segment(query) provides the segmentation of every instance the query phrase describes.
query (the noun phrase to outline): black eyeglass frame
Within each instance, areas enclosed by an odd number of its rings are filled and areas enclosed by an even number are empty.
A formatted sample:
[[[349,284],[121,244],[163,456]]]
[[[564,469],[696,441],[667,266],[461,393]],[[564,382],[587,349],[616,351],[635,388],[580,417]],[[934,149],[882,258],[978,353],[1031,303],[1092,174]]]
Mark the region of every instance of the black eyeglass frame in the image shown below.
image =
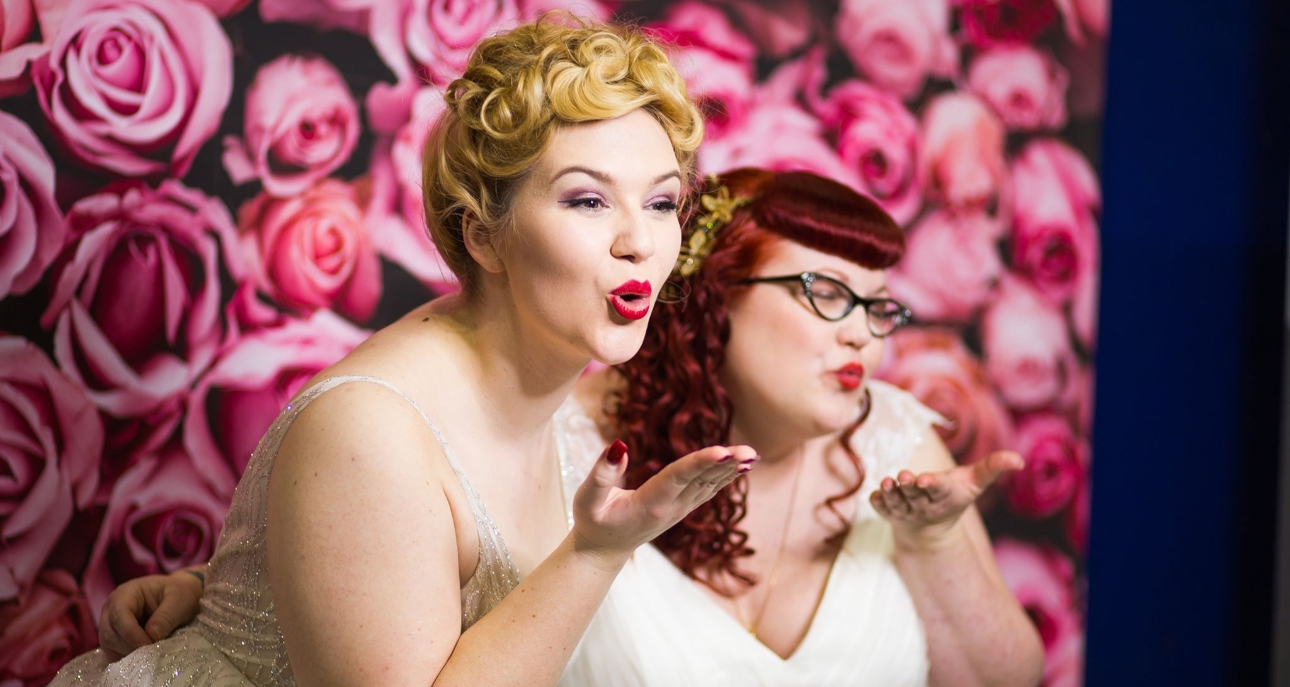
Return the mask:
[[[800,274],[764,277],[754,277],[743,280],[741,284],[798,282],[802,285],[807,299],[817,316],[827,321],[837,322],[847,318],[858,305],[863,306],[866,313],[866,324],[871,334],[877,338],[883,338],[893,333],[901,327],[909,324],[913,317],[912,311],[902,303],[890,298],[878,298],[872,299],[861,297],[845,284],[834,278],[808,271]],[[812,290],[813,283],[822,280],[827,281],[839,288],[851,298],[850,303],[839,317],[827,317],[816,304]],[[899,307],[895,326],[889,332],[880,333],[874,329],[874,317],[869,310],[873,305],[891,303]]]

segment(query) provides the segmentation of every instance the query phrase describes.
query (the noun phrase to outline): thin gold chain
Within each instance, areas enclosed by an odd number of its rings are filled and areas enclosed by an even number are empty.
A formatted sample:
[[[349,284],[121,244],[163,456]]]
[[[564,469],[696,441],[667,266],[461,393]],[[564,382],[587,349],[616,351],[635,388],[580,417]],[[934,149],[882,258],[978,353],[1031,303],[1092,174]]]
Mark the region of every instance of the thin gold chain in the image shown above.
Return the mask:
[[[790,496],[779,548],[767,582],[767,589],[758,613],[751,623],[745,619],[743,609],[737,598],[733,601],[740,622],[753,637],[757,638],[757,628],[760,624],[769,605],[769,601],[777,583],[780,569],[786,548],[792,520],[795,510],[795,504],[805,461],[804,443],[798,453],[798,463],[796,467],[793,485]]]

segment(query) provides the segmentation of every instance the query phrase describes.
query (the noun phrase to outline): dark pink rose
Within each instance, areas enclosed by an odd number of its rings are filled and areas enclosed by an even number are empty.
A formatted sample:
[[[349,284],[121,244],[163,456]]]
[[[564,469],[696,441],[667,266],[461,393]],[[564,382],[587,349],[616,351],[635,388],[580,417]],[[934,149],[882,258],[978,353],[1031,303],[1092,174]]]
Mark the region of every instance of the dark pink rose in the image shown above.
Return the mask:
[[[906,99],[917,96],[928,76],[950,77],[957,73],[958,50],[948,33],[949,15],[947,0],[903,0],[899,2],[884,0],[842,0],[835,26],[837,40],[859,72],[875,85]]]
[[[198,0],[211,9],[214,14],[220,17],[227,17],[237,13],[243,9],[249,4],[251,0]]]
[[[38,36],[50,37],[55,33],[60,22],[67,0],[0,0],[0,99],[23,93],[31,85],[29,67],[32,62],[47,52],[48,47]]]
[[[354,150],[361,126],[356,104],[343,77],[324,58],[287,54],[261,67],[246,94],[245,138],[226,137],[223,160],[225,168],[233,182],[239,184],[259,178],[267,193],[276,197],[297,195],[342,165]]]
[[[998,221],[978,211],[955,215],[943,210],[937,210],[922,219],[906,236],[906,252],[900,263],[888,273],[892,294],[911,308],[919,320],[961,323],[967,323],[989,299],[1004,269],[996,245]]]
[[[261,19],[267,23],[283,22],[309,25],[322,31],[334,29],[341,29],[360,34],[367,34],[371,8],[379,0],[260,0],[258,6]]]
[[[1031,43],[1055,21],[1057,13],[1052,0],[954,0],[955,6],[959,9],[961,22],[966,40],[978,48],[989,48],[1001,45],[1014,45]]]
[[[358,322],[367,320],[374,311],[381,294],[381,269],[378,257],[367,235],[355,188],[336,179],[326,179],[299,196],[279,199],[262,194],[245,204],[239,213],[239,231],[244,253],[253,257],[253,278],[258,288],[283,305],[306,311],[330,307]]]
[[[813,9],[806,0],[786,0],[769,3],[759,0],[728,0],[725,4],[734,12],[761,53],[773,59],[783,59],[806,45],[816,37],[817,20]]]
[[[906,328],[897,332],[890,341],[890,360],[878,373],[880,377],[909,391],[920,401],[949,420],[949,425],[936,428],[959,463],[966,464],[979,460],[993,451],[1011,447],[1013,431],[1010,416],[996,395],[979,362],[966,348],[956,332],[947,329]]]
[[[1007,499],[1011,510],[1030,518],[1044,518],[1055,514],[1068,506],[1082,483],[1087,477],[1089,448],[1086,441],[1076,436],[1065,419],[1051,412],[1041,412],[1021,416],[1016,422],[1015,448],[1026,460],[1025,469],[1007,476]]]
[[[663,20],[649,27],[652,34],[671,48],[669,52],[673,63],[686,81],[689,95],[704,113],[707,126],[705,134],[709,140],[716,140],[740,126],[747,117],[753,92],[755,49],[749,40],[734,29],[724,12],[714,7],[690,0],[686,0],[670,7]]]
[[[968,87],[990,105],[1009,129],[1027,131],[1060,129],[1065,125],[1067,117],[1066,98],[1069,76],[1064,68],[1049,54],[1027,45],[994,48],[974,58],[968,71]]]
[[[859,190],[877,202],[902,225],[913,219],[921,207],[922,199],[918,176],[919,134],[917,121],[898,98],[869,84],[856,80],[850,80],[837,85],[816,108],[825,127],[836,136],[838,155],[859,179]]]
[[[1077,44],[1082,44],[1088,34],[1103,40],[1107,37],[1109,26],[1110,0],[1054,0],[1056,6],[1062,15],[1068,36]]]
[[[228,103],[232,84],[232,57],[230,44],[213,14],[204,4],[167,0],[73,0],[57,33],[49,43],[50,52],[33,63],[33,76],[40,104],[53,130],[68,150],[85,164],[128,176],[163,174],[184,177],[200,147],[215,133]]]
[[[1097,322],[1098,318],[1099,276],[1095,265],[1077,274],[1071,300],[1070,314],[1072,330],[1084,351],[1091,353],[1096,347]]]
[[[119,418],[144,417],[173,403],[208,366],[225,336],[221,317],[221,258],[235,281],[243,277],[240,257],[231,249],[236,237],[232,221],[222,203],[169,179],[155,190],[138,183],[122,184],[81,200],[68,212],[69,243],[51,273],[54,289],[41,326],[54,328],[54,354],[60,366],[104,412]]]
[[[173,572],[187,566],[207,561],[213,553],[228,509],[228,500],[215,493],[178,441],[171,441],[157,453],[141,460],[123,474],[113,486],[102,525],[93,547],[83,579],[84,590],[96,618],[107,596],[117,583],[142,575]]]
[[[1012,168],[1013,195],[1015,202],[1012,242],[1012,265],[1029,279],[1050,301],[1061,302],[1070,297],[1081,279],[1095,278],[1098,262],[1098,233],[1095,215],[1100,209],[1100,187],[1096,175],[1082,155],[1067,145],[1055,139],[1033,139],[1019,154]]]
[[[219,494],[231,499],[234,488],[261,437],[281,411],[309,379],[347,354],[371,333],[357,328],[328,310],[317,310],[306,320],[290,320],[284,325],[247,334],[225,353],[189,394],[183,436],[184,446],[199,467],[199,471]]]
[[[42,570],[31,589],[18,604],[0,610],[0,685],[47,685],[66,662],[78,655],[97,647],[98,637],[94,617],[72,574],[58,569]]]
[[[455,275],[447,267],[430,238],[422,204],[421,153],[428,132],[445,108],[442,94],[435,88],[422,88],[413,97],[410,119],[392,136],[379,139],[374,147],[370,170],[371,198],[365,219],[373,245],[384,258],[399,265],[437,294],[456,292],[459,288]]]
[[[8,295],[26,293],[36,284],[62,248],[66,233],[64,220],[55,200],[55,165],[32,131],[24,122],[6,112],[0,112],[0,300]]]
[[[75,509],[87,507],[98,484],[98,466],[103,447],[103,429],[98,413],[83,391],[64,377],[41,351],[23,338],[0,335],[0,604],[15,599],[28,589],[69,522]]]
[[[372,3],[370,19],[370,38],[376,51],[394,73],[399,83],[425,76],[435,84],[444,85],[463,71],[472,50],[481,39],[517,25],[520,14],[514,0],[387,0]]]
[[[989,208],[1000,203],[1001,193],[1006,182],[1007,168],[1004,159],[1004,127],[986,105],[967,93],[953,92],[936,97],[923,112],[921,141],[920,180],[925,197],[956,209],[967,208]]]
[[[1000,283],[997,297],[982,316],[980,326],[986,369],[1008,406],[1016,410],[1029,410],[1044,407],[1061,396],[1074,369],[1075,363],[1064,315],[1026,283],[1011,276],[1005,276]]]
[[[1042,548],[1016,540],[1002,539],[994,543],[994,554],[1005,582],[1037,627],[1045,650],[1044,687],[1077,687],[1082,684],[1083,644],[1083,621],[1074,601],[1074,570],[1070,560],[1048,546]]]
[[[1063,525],[1068,538],[1077,553],[1082,556],[1086,554],[1088,549],[1088,541],[1090,498],[1089,478],[1084,479],[1080,482],[1070,505],[1063,516]]]

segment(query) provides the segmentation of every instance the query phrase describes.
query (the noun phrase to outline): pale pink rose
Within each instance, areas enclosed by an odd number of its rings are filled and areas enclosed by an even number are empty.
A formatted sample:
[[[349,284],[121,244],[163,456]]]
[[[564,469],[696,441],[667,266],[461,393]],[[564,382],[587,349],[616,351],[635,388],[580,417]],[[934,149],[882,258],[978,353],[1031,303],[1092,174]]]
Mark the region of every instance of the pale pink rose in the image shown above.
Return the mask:
[[[1080,153],[1056,139],[1033,139],[1019,154],[1012,167],[1012,187],[1015,200],[1012,239],[1012,264],[1052,301],[1061,302],[1070,298],[1081,279],[1095,278],[1098,262],[1098,231],[1095,216],[1101,205],[1099,182],[1090,165]],[[1095,285],[1083,284],[1082,288],[1096,289]],[[1086,327],[1082,333],[1091,336],[1091,330]]]
[[[714,7],[690,0],[686,0],[670,7],[662,21],[649,25],[650,33],[663,43],[671,47],[669,53],[672,61],[687,83],[689,95],[704,113],[707,140],[716,140],[741,126],[748,115],[754,88],[756,50],[748,39],[734,29],[724,12]]]
[[[48,47],[37,35],[48,38],[56,32],[67,0],[0,0],[0,99],[24,93],[31,84],[29,69],[30,64],[46,52]]]
[[[826,99],[816,105],[816,110],[826,128],[836,136],[838,154],[859,179],[859,191],[873,199],[902,226],[916,216],[923,202],[918,178],[919,134],[917,121],[898,98],[869,84],[856,80],[848,80],[831,89]]]
[[[954,208],[988,208],[1001,203],[1001,194],[1007,179],[1007,169],[1004,157],[1004,126],[984,103],[969,94],[954,92],[936,97],[923,112],[921,140],[920,183],[927,198]]]
[[[198,0],[211,9],[214,14],[220,17],[227,17],[242,11],[252,0]]]
[[[210,9],[198,3],[167,0],[72,0],[57,34],[49,41],[50,52],[33,63],[32,73],[41,106],[53,130],[68,150],[85,164],[128,176],[163,174],[184,177],[201,146],[215,133],[228,103],[232,85],[232,52],[227,38]]]
[[[1069,79],[1068,73],[1051,55],[1026,45],[995,48],[980,54],[973,59],[968,71],[967,82],[970,89],[990,105],[1009,129],[1024,131],[1055,130],[1064,127],[1067,119],[1066,96]]]
[[[1057,14],[1053,0],[954,0],[953,4],[959,11],[959,16],[965,37],[969,43],[978,48],[986,49],[1002,45],[1030,44],[1055,21]]]
[[[379,0],[260,0],[258,6],[261,19],[267,23],[283,22],[309,25],[322,31],[334,29],[341,29],[360,34],[366,34],[369,27],[371,8]]]
[[[143,417],[172,405],[211,362],[225,335],[221,317],[221,261],[235,280],[243,278],[242,260],[232,249],[236,236],[232,221],[221,202],[168,179],[155,190],[138,183],[122,184],[81,200],[68,213],[69,243],[51,273],[54,291],[41,321],[44,328],[54,327],[54,355],[63,371],[85,390],[100,409],[117,418]]]
[[[1067,34],[1076,44],[1082,44],[1088,34],[1103,40],[1108,34],[1110,15],[1110,0],[1054,0],[1056,7],[1062,14]]]
[[[994,554],[1005,582],[1037,627],[1045,650],[1044,687],[1077,687],[1082,684],[1083,644],[1083,621],[1074,601],[1074,569],[1070,560],[1049,547],[1040,548],[1017,540],[1001,539],[994,544]]]
[[[55,165],[32,131],[24,122],[6,112],[0,112],[0,300],[11,294],[24,294],[36,284],[62,248],[66,233],[64,220],[55,200]]]
[[[936,321],[958,323],[967,323],[989,299],[1004,270],[994,237],[998,234],[996,220],[978,211],[956,215],[942,210],[937,210],[926,216],[906,234],[906,252],[900,263],[888,272],[889,286],[894,297],[908,305],[921,322]]]
[[[258,178],[268,194],[277,197],[297,195],[341,166],[355,149],[361,127],[356,104],[344,79],[334,67],[321,57],[287,54],[263,66],[246,92],[245,138],[227,137],[224,142],[224,166],[233,182],[239,184]]]
[[[253,332],[243,337],[220,358],[189,395],[183,437],[184,446],[199,468],[200,473],[217,493],[231,499],[233,491],[261,437],[286,405],[314,375],[341,359],[370,335],[327,310],[317,310],[306,320],[290,320],[282,326]]]
[[[0,609],[0,685],[47,685],[64,663],[76,656],[97,647],[98,641],[94,615],[72,575],[60,569],[42,570],[31,589],[16,606]]]
[[[176,441],[171,441],[157,453],[141,460],[122,475],[113,486],[99,533],[93,546],[83,578],[85,593],[97,618],[108,595],[116,584],[141,575],[166,573],[209,560],[214,551],[228,508],[228,500],[215,493],[205,480],[192,459]]]
[[[1007,501],[1012,511],[1031,518],[1045,518],[1055,514],[1068,506],[1087,476],[1089,448],[1087,442],[1075,434],[1066,420],[1051,411],[1022,415],[1016,422],[1015,450],[1027,460],[1024,469],[1008,476],[1006,480]]]
[[[1071,371],[1064,393],[1057,403],[1057,408],[1061,409],[1077,432],[1086,437],[1091,433],[1094,392],[1094,375],[1091,366],[1083,365],[1076,365]]]
[[[0,604],[13,600],[28,589],[69,522],[75,509],[87,507],[99,482],[98,465],[103,447],[103,429],[97,411],[81,389],[57,371],[44,353],[23,338],[3,335],[0,339]]]
[[[726,0],[725,4],[733,11],[761,54],[774,59],[782,59],[810,43],[816,36],[818,21],[814,10],[806,0],[785,0],[769,3],[762,0]]]
[[[378,54],[394,73],[399,83],[423,77],[438,85],[445,85],[462,72],[473,49],[482,39],[513,27],[518,23],[519,13],[515,0],[388,0],[372,3],[369,36]]]
[[[875,85],[906,99],[918,96],[928,75],[950,78],[956,74],[958,66],[958,50],[948,33],[949,15],[947,0],[903,0],[897,3],[886,0],[842,0],[835,26],[837,40],[859,72]]]
[[[1064,315],[1026,283],[1009,275],[1001,280],[997,298],[986,310],[980,322],[980,328],[986,368],[1007,405],[1016,410],[1037,409],[1055,401],[1061,396],[1074,369],[1075,363]]]
[[[598,0],[517,0],[522,21],[533,21],[541,17],[548,12],[557,10],[571,13],[573,16],[593,22],[602,22],[609,21],[613,14],[612,9],[605,3]]]
[[[430,237],[422,203],[421,153],[427,134],[446,107],[441,93],[433,88],[422,88],[413,98],[410,118],[393,137],[378,138],[370,164],[371,198],[365,218],[372,244],[383,257],[397,264],[437,294],[451,293],[460,289],[456,278],[439,254]]]
[[[325,179],[299,196],[280,199],[261,194],[244,205],[239,213],[239,232],[244,254],[252,257],[253,279],[258,288],[283,305],[305,311],[321,308],[332,308],[356,321],[365,321],[372,315],[381,295],[381,265],[367,234],[355,187],[335,179]]]
[[[1011,447],[1013,432],[1011,418],[995,393],[979,362],[966,348],[956,332],[945,329],[907,327],[897,332],[889,341],[890,361],[878,371],[878,376],[909,391],[921,402],[939,413],[950,422],[945,426],[937,426],[937,430],[959,463],[966,464],[977,461],[994,451]]]
[[[1097,323],[1098,318],[1099,274],[1095,264],[1077,274],[1071,300],[1070,312],[1071,326],[1073,332],[1085,352],[1092,353],[1096,347]]]

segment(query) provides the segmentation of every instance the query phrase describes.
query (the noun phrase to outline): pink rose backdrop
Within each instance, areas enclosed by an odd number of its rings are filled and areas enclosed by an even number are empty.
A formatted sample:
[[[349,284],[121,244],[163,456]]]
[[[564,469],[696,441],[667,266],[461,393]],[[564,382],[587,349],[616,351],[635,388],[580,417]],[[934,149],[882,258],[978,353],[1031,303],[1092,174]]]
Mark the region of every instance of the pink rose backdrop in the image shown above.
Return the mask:
[[[0,0],[0,685],[43,685],[66,659],[95,645],[97,613],[112,586],[133,576],[173,570],[211,555],[234,486],[259,436],[304,381],[417,303],[455,287],[426,235],[419,197],[419,147],[442,105],[440,94],[480,38],[555,8],[570,7],[582,16],[636,20],[669,44],[708,120],[708,138],[698,157],[705,173],[745,165],[816,170],[872,196],[907,228],[909,254],[891,276],[892,291],[915,310],[915,325],[896,335],[883,374],[953,421],[942,435],[960,462],[971,462],[1002,446],[1024,452],[1029,465],[981,500],[1005,577],[1038,625],[1048,653],[1046,685],[1081,684],[1090,425],[1099,263],[1100,187],[1096,169],[1108,0],[843,0],[839,2],[514,0]]]

